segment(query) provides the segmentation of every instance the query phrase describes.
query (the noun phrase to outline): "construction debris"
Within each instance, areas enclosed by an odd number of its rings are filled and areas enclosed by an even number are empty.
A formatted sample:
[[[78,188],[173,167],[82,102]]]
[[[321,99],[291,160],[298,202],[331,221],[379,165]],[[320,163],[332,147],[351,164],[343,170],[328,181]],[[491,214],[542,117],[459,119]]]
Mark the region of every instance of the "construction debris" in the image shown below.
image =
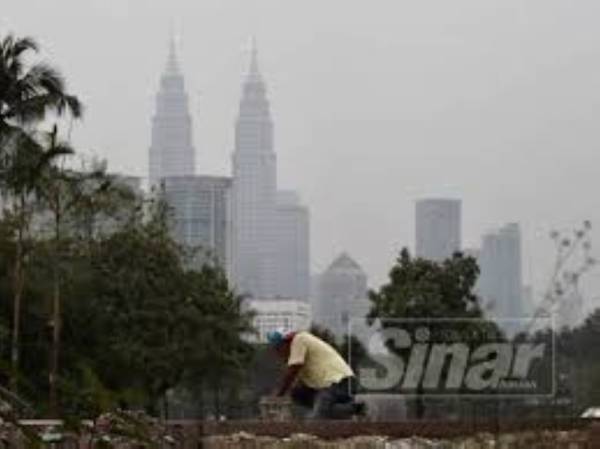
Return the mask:
[[[246,448],[259,449],[405,449],[493,449],[497,448],[510,449],[527,449],[531,447],[542,449],[553,449],[557,447],[567,447],[571,449],[584,449],[590,447],[586,444],[587,439],[583,432],[556,432],[546,431],[538,433],[506,434],[500,435],[482,434],[466,438],[448,439],[429,439],[415,436],[410,438],[396,439],[391,439],[381,436],[359,436],[337,440],[324,440],[307,434],[295,434],[285,438],[278,438],[267,436],[259,437],[243,432],[227,436],[214,436],[205,438],[203,442],[203,449],[242,449]]]

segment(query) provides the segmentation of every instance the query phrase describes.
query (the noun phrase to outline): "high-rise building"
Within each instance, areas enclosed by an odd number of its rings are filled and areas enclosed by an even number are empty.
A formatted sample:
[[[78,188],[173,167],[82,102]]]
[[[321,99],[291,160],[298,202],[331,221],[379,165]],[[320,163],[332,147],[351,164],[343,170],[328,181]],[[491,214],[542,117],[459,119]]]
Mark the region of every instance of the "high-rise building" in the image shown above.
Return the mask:
[[[177,242],[197,252],[193,260],[196,264],[205,263],[215,261],[224,269],[228,271],[230,259],[230,201],[231,179],[226,177],[190,175],[186,176],[165,177],[161,183],[166,200],[171,209],[170,214],[173,235]]]
[[[160,80],[160,88],[156,98],[156,110],[152,122],[152,130],[151,145],[149,151],[149,181],[150,187],[157,186],[162,178],[166,177],[192,175],[195,167],[195,152],[192,141],[192,122],[188,110],[188,98],[185,90],[184,81],[176,58],[174,41],[172,38],[166,68]]]
[[[364,318],[368,313],[370,306],[368,299],[367,275],[357,262],[345,253],[341,253],[319,277],[318,286],[318,295],[313,304],[313,319],[314,323],[330,330],[339,339],[348,333],[350,321]]]
[[[520,229],[518,223],[511,223],[504,226],[497,231],[484,235],[479,257],[479,263],[481,272],[477,287],[478,292],[491,315],[496,318],[523,318],[526,311],[523,304],[523,291]]]
[[[233,171],[232,206],[233,222],[233,279],[236,290],[241,294],[261,298],[274,298],[277,288],[274,228],[277,184],[276,179],[276,155],[273,148],[273,126],[265,83],[258,67],[257,52],[254,46],[252,53],[250,68],[243,84],[238,116],[235,128],[235,148],[232,158]]]
[[[300,199],[297,193],[292,191],[277,191],[274,233],[276,247],[275,251],[276,287],[275,293],[277,297],[285,298],[308,299],[310,294],[309,253],[309,216],[308,209],[300,203]]]
[[[461,201],[452,199],[424,199],[416,202],[416,256],[435,261],[442,261],[448,258],[461,249]]]

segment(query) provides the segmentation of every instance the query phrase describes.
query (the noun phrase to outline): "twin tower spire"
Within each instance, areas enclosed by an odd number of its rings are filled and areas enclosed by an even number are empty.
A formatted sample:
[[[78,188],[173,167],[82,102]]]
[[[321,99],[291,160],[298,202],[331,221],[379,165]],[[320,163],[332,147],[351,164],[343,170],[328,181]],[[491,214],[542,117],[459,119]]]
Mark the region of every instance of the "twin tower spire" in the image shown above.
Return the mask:
[[[176,47],[175,36],[171,35],[169,46],[169,52],[167,62],[166,73],[173,74],[179,74],[180,70],[176,52]]]
[[[169,50],[165,69],[161,77],[160,88],[156,98],[155,114],[152,120],[152,130],[151,145],[149,151],[149,178],[150,186],[156,186],[160,184],[160,180],[166,177],[195,175],[196,154],[193,143],[192,120],[189,111],[189,102],[177,53],[177,46],[175,37],[172,33],[169,43]],[[256,40],[253,37],[249,67],[244,84],[242,101],[239,109],[247,109],[256,106],[260,115],[268,114],[268,104],[261,74],[259,70]],[[260,89],[248,89],[248,85],[258,85]],[[249,92],[253,100],[243,101]]]
[[[180,69],[177,55],[176,42],[176,37],[172,33],[169,42],[169,51],[165,73],[176,74],[180,74]],[[253,36],[251,40],[250,61],[248,73],[248,78],[261,78],[258,62],[258,47],[256,38]]]

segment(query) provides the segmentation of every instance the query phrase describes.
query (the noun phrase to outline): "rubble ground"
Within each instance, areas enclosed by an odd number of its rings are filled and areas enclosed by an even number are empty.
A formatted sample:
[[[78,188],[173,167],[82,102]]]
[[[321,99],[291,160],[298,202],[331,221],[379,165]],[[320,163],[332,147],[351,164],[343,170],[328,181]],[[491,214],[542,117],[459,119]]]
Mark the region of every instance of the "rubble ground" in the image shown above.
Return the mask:
[[[278,438],[270,436],[257,436],[244,432],[223,436],[215,436],[205,437],[202,448],[207,449],[236,449],[241,448],[264,449],[410,449],[493,449],[497,448],[512,449],[527,449],[531,448],[546,449],[563,447],[573,449],[583,449],[593,447],[589,442],[586,432],[580,431],[540,431],[536,432],[525,432],[510,434],[496,435],[485,433],[463,438],[445,439],[432,439],[415,436],[408,438],[394,439],[383,436],[357,436],[345,439],[331,440],[324,440],[312,435],[302,434],[294,434],[285,438]]]

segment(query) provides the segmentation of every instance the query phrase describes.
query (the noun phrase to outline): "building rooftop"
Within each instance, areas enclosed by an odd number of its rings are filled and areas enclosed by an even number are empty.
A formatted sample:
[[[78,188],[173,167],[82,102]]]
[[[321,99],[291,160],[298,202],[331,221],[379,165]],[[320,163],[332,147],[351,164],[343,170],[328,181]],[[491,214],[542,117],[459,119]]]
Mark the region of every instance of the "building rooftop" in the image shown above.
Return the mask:
[[[364,272],[361,266],[350,256],[345,252],[343,252],[333,261],[327,269],[326,272],[333,271],[344,270],[348,270]]]

